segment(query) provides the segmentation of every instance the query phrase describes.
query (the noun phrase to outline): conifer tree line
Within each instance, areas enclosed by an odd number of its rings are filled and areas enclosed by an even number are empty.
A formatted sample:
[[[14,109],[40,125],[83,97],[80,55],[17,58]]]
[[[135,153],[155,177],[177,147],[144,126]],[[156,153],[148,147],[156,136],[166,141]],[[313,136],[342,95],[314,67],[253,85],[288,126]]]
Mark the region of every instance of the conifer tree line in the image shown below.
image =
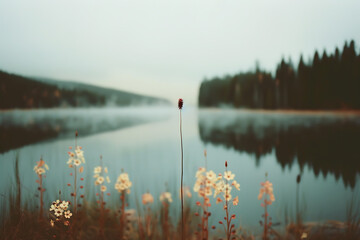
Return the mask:
[[[263,109],[360,109],[360,55],[356,51],[355,43],[352,39],[349,44],[345,42],[342,53],[337,47],[333,53],[329,54],[324,50],[321,55],[317,50],[312,59],[308,62],[304,62],[303,56],[301,56],[297,68],[294,67],[291,60],[287,61],[283,59],[278,65],[274,76],[269,72],[264,71],[257,67],[255,71],[206,79],[201,83],[198,102],[200,107],[218,107],[223,105],[227,106]]]

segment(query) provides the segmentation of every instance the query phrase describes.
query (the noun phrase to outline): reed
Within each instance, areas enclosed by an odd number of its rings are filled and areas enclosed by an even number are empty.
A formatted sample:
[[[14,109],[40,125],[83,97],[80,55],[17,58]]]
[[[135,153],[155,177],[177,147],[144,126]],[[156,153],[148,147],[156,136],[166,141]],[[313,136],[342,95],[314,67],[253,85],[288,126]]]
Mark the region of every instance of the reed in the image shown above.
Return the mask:
[[[183,189],[183,174],[184,176],[183,169],[183,148],[182,129],[182,117],[181,112],[183,105],[183,100],[181,97],[178,101],[178,106],[180,115],[180,119],[179,123],[180,127],[180,132],[181,150],[181,184],[180,189]],[[184,238],[184,203],[183,192],[182,190],[180,195],[181,199],[181,239],[183,240]]]

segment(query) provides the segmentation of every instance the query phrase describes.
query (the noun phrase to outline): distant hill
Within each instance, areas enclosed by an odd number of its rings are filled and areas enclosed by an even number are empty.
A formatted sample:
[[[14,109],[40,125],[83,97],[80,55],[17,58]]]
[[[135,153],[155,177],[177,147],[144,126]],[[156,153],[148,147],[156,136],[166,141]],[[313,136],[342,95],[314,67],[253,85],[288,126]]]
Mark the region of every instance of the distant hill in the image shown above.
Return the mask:
[[[29,108],[43,108],[66,107],[88,107],[95,106],[99,107],[106,106],[130,106],[153,105],[170,105],[169,100],[137,94],[124,91],[107,88],[99,87],[92,85],[74,82],[67,82],[44,78],[31,78],[0,71],[0,109]]]
[[[55,85],[60,89],[73,91],[74,90],[86,91],[105,97],[106,104],[126,106],[129,105],[145,105],[154,104],[167,105],[171,103],[167,100],[155,97],[148,96],[132,93],[125,91],[108,88],[96,86],[88,84],[71,81],[64,81],[47,78],[39,77],[32,77],[32,79],[49,84]]]

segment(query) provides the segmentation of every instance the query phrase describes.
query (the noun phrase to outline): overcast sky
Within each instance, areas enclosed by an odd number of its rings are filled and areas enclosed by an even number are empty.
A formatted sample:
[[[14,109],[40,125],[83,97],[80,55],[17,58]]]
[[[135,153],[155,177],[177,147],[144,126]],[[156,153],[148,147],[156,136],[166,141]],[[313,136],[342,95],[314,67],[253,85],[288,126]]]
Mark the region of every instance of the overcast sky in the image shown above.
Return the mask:
[[[292,57],[294,63],[298,62],[299,57],[302,52],[306,60],[313,55],[315,49],[332,51],[337,46],[342,48],[345,40],[355,39],[359,51],[360,39],[360,0],[303,0],[299,1],[281,0],[251,0],[245,1],[231,0],[130,0],[126,1],[116,0],[22,0],[0,0],[0,69],[10,72],[30,76],[39,76],[65,80],[73,80],[167,98],[175,103],[179,97],[183,97],[185,102],[196,104],[199,86],[203,78],[245,71],[254,68],[256,59],[267,70],[273,71],[282,57]]]

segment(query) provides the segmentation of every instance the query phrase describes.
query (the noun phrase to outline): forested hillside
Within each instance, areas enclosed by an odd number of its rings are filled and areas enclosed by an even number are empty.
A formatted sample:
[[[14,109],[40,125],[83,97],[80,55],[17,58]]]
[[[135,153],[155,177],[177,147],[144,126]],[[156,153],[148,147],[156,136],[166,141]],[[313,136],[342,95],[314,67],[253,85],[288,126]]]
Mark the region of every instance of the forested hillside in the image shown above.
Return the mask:
[[[351,41],[349,45],[346,41],[342,51],[336,48],[334,52],[329,54],[325,51],[320,55],[317,50],[312,59],[308,62],[304,62],[302,55],[296,68],[292,63],[291,60],[287,61],[283,59],[278,65],[274,76],[269,72],[264,71],[258,68],[253,72],[240,73],[223,77],[215,77],[211,79],[205,79],[200,86],[199,97],[199,107],[218,107],[224,105],[236,107],[271,109],[360,109],[360,54],[357,54],[355,47],[355,42]]]
[[[56,82],[52,82],[40,81],[21,76],[0,71],[0,109],[10,109],[19,108],[23,109],[30,108],[42,108],[65,107],[86,107],[95,106],[100,107],[108,105],[115,106],[134,106],[156,104],[169,104],[168,100],[140,95],[118,90],[103,88],[91,85],[83,84],[71,83],[72,88],[62,87]]]

